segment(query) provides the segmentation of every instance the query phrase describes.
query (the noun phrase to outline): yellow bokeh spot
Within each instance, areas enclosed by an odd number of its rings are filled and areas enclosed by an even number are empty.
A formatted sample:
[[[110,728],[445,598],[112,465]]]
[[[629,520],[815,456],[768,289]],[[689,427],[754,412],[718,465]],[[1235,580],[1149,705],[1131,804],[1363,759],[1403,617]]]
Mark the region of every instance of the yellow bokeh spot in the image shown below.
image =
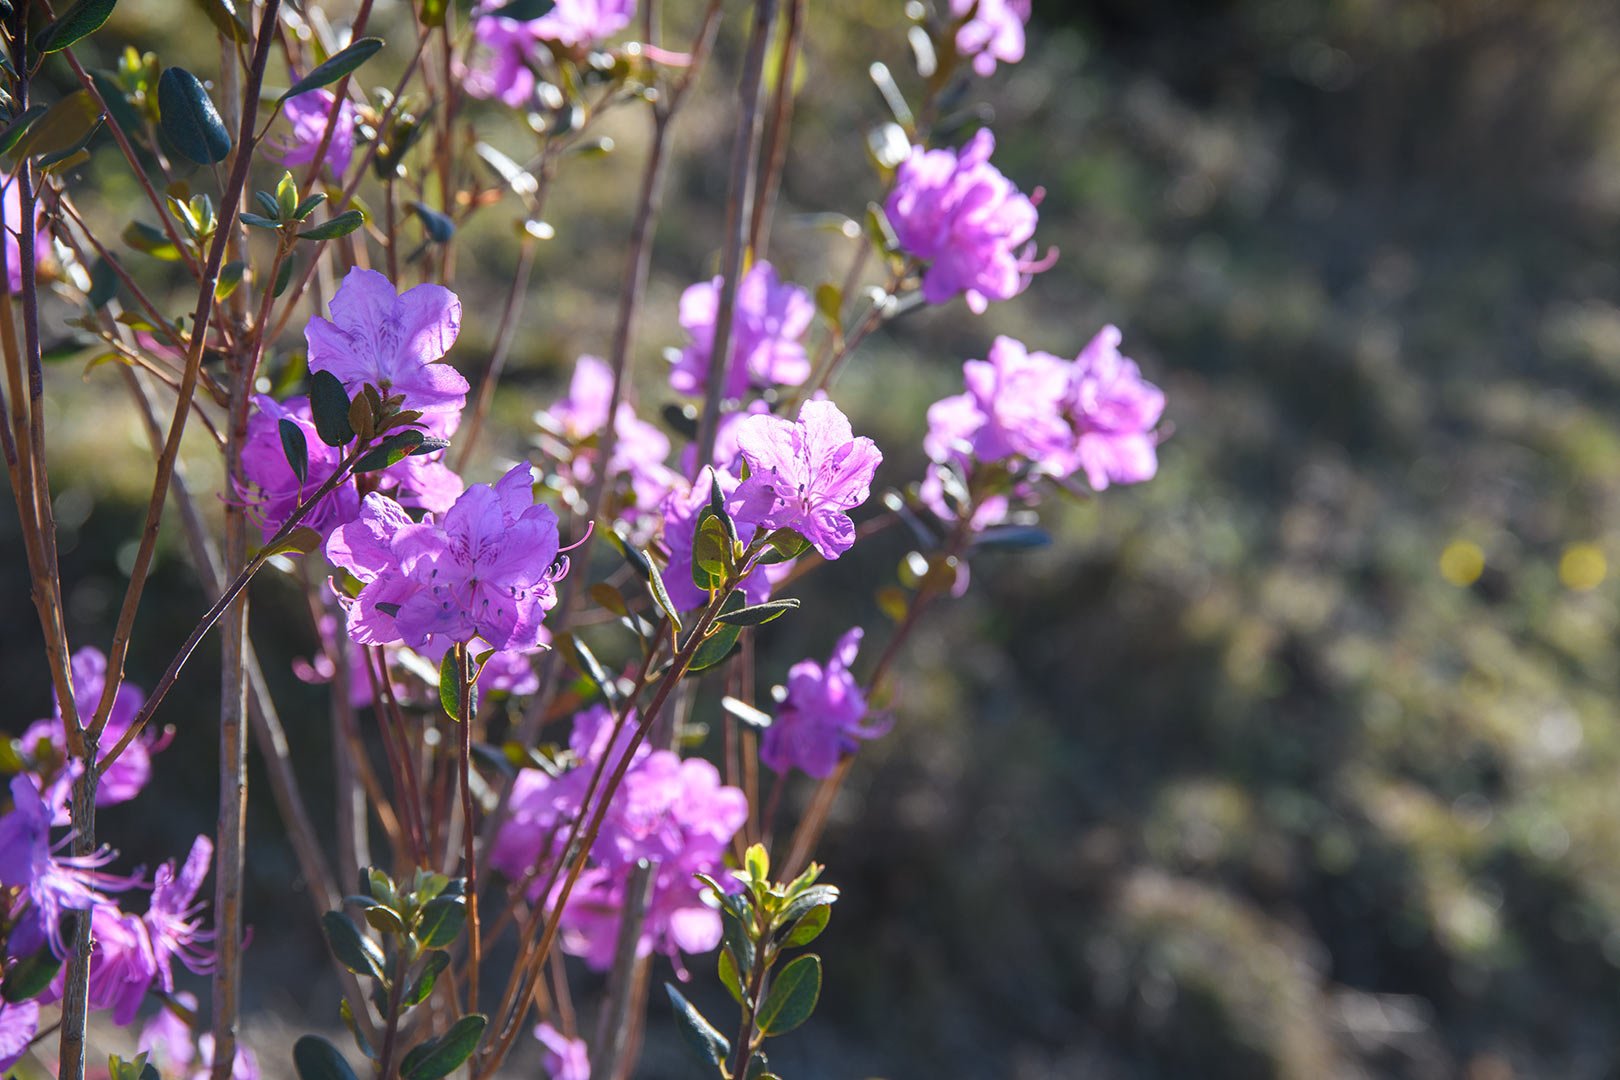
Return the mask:
[[[1466,587],[1478,580],[1485,567],[1485,554],[1478,544],[1465,540],[1457,540],[1448,545],[1440,556],[1439,569],[1446,581],[1458,587]]]
[[[1565,587],[1580,591],[1587,591],[1595,588],[1605,580],[1607,572],[1606,557],[1596,545],[1588,543],[1578,543],[1567,546],[1562,555],[1559,565],[1559,579]]]

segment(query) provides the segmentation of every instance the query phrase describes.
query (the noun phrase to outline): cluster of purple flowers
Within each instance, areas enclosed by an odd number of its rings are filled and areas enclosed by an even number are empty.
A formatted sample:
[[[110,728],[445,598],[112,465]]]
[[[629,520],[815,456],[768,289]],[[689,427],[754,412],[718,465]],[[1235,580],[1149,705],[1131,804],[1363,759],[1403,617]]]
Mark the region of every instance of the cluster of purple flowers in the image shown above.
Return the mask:
[[[888,724],[870,719],[866,695],[851,670],[864,634],[860,628],[852,628],[840,638],[825,666],[807,658],[792,666],[773,722],[763,736],[759,757],[768,766],[782,775],[795,767],[820,780],[832,774],[842,758],[853,754],[862,740],[882,735]]]
[[[529,21],[494,14],[503,4],[487,3],[475,17],[473,33],[480,48],[473,62],[462,73],[463,85],[471,96],[495,99],[517,109],[531,104],[536,86],[534,69],[548,45],[570,52],[592,47],[626,28],[635,14],[635,0],[559,0],[546,14]]]
[[[638,866],[646,866],[647,897],[637,955],[663,952],[678,963],[680,954],[713,950],[721,938],[719,912],[704,902],[696,873],[720,875],[731,839],[747,818],[747,799],[740,790],[722,784],[717,769],[708,762],[641,745],[635,753],[591,851],[591,862],[569,897],[560,920],[563,947],[599,971],[612,964],[621,919]],[[557,857],[571,822],[591,810],[584,798],[593,772],[599,765],[608,773],[622,763],[637,721],[633,710],[616,735],[614,715],[602,705],[576,715],[570,746],[578,765],[557,779],[530,769],[520,774],[511,794],[511,815],[493,845],[489,862],[510,879],[528,886],[531,900],[541,900],[547,862]]]
[[[148,884],[139,877],[118,877],[104,869],[116,856],[105,848],[86,856],[64,854],[72,834],[52,840],[52,830],[67,823],[66,802],[79,767],[62,763],[65,734],[59,707],[54,717],[31,724],[19,742],[27,770],[12,777],[9,787],[12,808],[0,818],[0,896],[9,896],[4,951],[8,961],[31,956],[43,948],[64,960],[69,948],[62,935],[62,917],[72,911],[90,917],[93,938],[88,998],[93,1009],[108,1010],[117,1025],[130,1024],[150,991],[175,992],[174,961],[199,974],[212,969],[212,955],[206,946],[213,934],[202,927],[197,895],[212,862],[212,845],[206,836],[197,837],[184,864],[163,863]],[[66,969],[34,1000],[0,1006],[0,1072],[18,1060],[37,1030],[39,1007],[61,1000]],[[149,780],[152,744],[137,740],[104,777],[98,791],[98,803],[118,803],[134,797]],[[80,701],[97,701],[105,685],[106,659],[99,652],[86,648],[73,657],[74,691]],[[104,738],[124,733],[143,700],[140,690],[126,683],[117,695]],[[138,914],[123,910],[112,894],[150,889],[146,910]]]

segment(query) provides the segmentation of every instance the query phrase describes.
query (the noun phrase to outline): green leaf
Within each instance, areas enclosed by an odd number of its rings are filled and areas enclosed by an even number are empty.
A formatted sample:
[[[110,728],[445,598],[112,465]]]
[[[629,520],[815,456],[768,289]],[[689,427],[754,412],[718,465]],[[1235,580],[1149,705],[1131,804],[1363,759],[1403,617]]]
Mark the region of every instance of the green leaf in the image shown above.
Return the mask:
[[[281,418],[278,423],[280,437],[286,459],[301,484],[307,481],[308,467],[308,454],[307,439],[301,427],[294,421],[288,418]]]
[[[180,153],[197,164],[213,164],[224,160],[231,151],[231,139],[218,111],[200,80],[185,68],[168,67],[159,78],[158,97],[161,130]]]
[[[378,1055],[359,1026],[355,1018],[352,1006],[345,997],[340,1002],[340,1015],[349,1031],[357,1047],[364,1056],[372,1060],[376,1060]]]
[[[441,662],[438,691],[441,704],[447,716],[457,722],[463,722],[466,718],[459,716],[459,670],[454,649],[446,652]],[[472,686],[469,690],[469,711],[475,716],[477,709],[477,688]]]
[[[282,540],[263,549],[259,554],[265,558],[278,554],[292,553],[307,554],[317,549],[322,543],[322,535],[312,527],[300,526],[295,528]]]
[[[525,22],[540,18],[550,12],[555,6],[555,0],[511,0],[513,1],[488,14]]]
[[[116,0],[79,0],[49,24],[33,41],[40,53],[51,53],[68,48],[98,29],[105,23],[115,7]]]
[[[33,954],[19,960],[6,972],[4,980],[0,985],[0,999],[13,1005],[36,997],[47,988],[63,963],[47,948],[41,948]]]
[[[367,452],[355,463],[353,470],[356,474],[380,470],[390,467],[403,460],[423,443],[425,436],[420,429],[406,429],[387,436],[375,447]]]
[[[620,699],[619,689],[616,682],[585,643],[575,636],[569,635],[563,639],[583,674],[597,687],[609,702],[615,703]]]
[[[797,958],[784,967],[776,977],[756,1017],[756,1022],[760,1031],[769,1036],[781,1035],[801,1025],[813,1012],[819,996],[822,975],[820,958],[814,954],[808,954]]]
[[[644,581],[649,581],[652,573],[651,563],[644,552],[628,542],[616,527],[606,530],[607,538],[621,554],[636,575]]]
[[[466,921],[467,911],[465,898],[458,895],[442,895],[424,905],[414,932],[417,939],[424,947],[432,949],[447,948],[459,936]]]
[[[449,4],[449,0],[423,0],[420,12],[420,21],[424,27],[440,27],[444,25]]]
[[[91,283],[86,297],[89,307],[94,311],[98,311],[109,303],[116,295],[120,282],[112,264],[99,257],[89,270]]]
[[[735,962],[730,951],[722,948],[718,953],[718,975],[721,981],[736,1002],[741,1005],[745,1005],[745,997],[744,988]]]
[[[436,951],[428,954],[421,972],[411,984],[402,1000],[405,1007],[413,1006],[425,1001],[432,991],[439,975],[449,965],[450,959],[448,952]]]
[[[108,1069],[110,1080],[160,1080],[159,1071],[148,1061],[149,1051],[142,1051],[132,1059],[126,1060],[119,1055],[115,1054],[109,1056]]]
[[[243,223],[251,227],[274,230],[280,227],[280,221],[265,216],[249,212],[241,212],[238,217]]]
[[[1053,539],[1045,530],[1032,526],[1004,525],[987,528],[976,534],[972,549],[980,551],[1002,550],[1007,551],[1032,550],[1049,546]]]
[[[374,37],[364,37],[355,41],[296,81],[275,103],[279,105],[288,99],[334,83],[355,70],[384,46],[384,40]]]
[[[295,259],[290,254],[282,263],[277,273],[272,292],[273,297],[278,298],[284,293],[288,286],[294,269]]]
[[[24,130],[11,148],[16,158],[52,155],[80,145],[101,121],[102,114],[94,99],[87,90],[81,89],[67,95],[53,104]]]
[[[36,122],[49,111],[43,104],[34,104],[0,131],[0,154],[9,152],[30,128]]]
[[[252,40],[251,32],[243,22],[232,0],[195,0],[218,32],[239,44],[244,44]]]
[[[298,203],[294,209],[292,216],[297,220],[301,221],[307,218],[310,213],[328,198],[324,192],[317,192],[308,196]]]
[[[640,552],[640,559],[647,569],[648,574],[647,579],[649,588],[656,603],[662,609],[675,631],[679,632],[682,628],[676,609],[659,572],[645,552]]]
[[[701,1065],[722,1070],[730,1052],[730,1042],[702,1016],[672,984],[666,983],[666,990],[672,1004],[679,1029],[683,1037]]]
[[[405,1056],[400,1065],[400,1074],[403,1080],[439,1080],[463,1064],[474,1052],[487,1024],[487,1018],[480,1013],[461,1017],[444,1035],[421,1043]]]
[[[706,506],[700,514],[694,531],[692,547],[692,580],[697,587],[706,591],[721,587],[724,583],[732,562],[731,545],[724,526],[718,518]]]
[[[452,219],[418,201],[408,204],[421,220],[425,231],[430,239],[437,243],[447,243],[454,235],[456,227]]]
[[[344,446],[355,438],[355,434],[348,420],[350,400],[340,380],[329,371],[316,371],[310,376],[310,393],[312,416],[318,435],[326,445],[336,447]]]
[[[688,673],[701,671],[718,664],[728,656],[736,644],[740,633],[740,627],[717,621],[716,626],[695,651],[688,669]],[[741,610],[745,604],[741,591],[736,589],[726,599],[721,610],[721,616]]]
[[[357,1080],[354,1072],[337,1048],[323,1038],[313,1035],[305,1035],[297,1040],[293,1049],[293,1062],[301,1080]]]
[[[409,456],[423,456],[447,449],[452,443],[447,439],[425,435],[420,444],[410,451]]]
[[[127,245],[160,261],[171,262],[179,261],[181,257],[180,251],[163,231],[139,221],[131,221],[125,228],[121,237]]]
[[[767,538],[770,548],[758,561],[763,564],[774,564],[790,561],[802,554],[810,546],[808,541],[800,534],[793,529],[781,528],[770,533]]]
[[[815,885],[797,894],[778,914],[776,918],[777,925],[790,925],[816,907],[831,905],[839,899],[840,893],[837,887],[829,885]]]
[[[385,960],[381,950],[355,926],[349,918],[340,912],[328,911],[322,918],[322,926],[334,956],[355,974],[381,979],[383,975]]]
[[[793,927],[783,943],[784,947],[798,947],[809,943],[821,934],[828,924],[831,910],[829,905],[823,904],[811,908]]]
[[[351,209],[316,226],[298,232],[298,238],[320,241],[333,239],[348,235],[362,226],[366,220],[363,212],[358,209]]]
[[[232,261],[222,266],[215,288],[216,299],[222,300],[228,298],[242,282],[247,264],[240,261]]]
[[[755,605],[740,608],[731,612],[724,612],[717,617],[717,621],[727,624],[742,626],[753,626],[769,622],[792,610],[800,608],[800,601],[791,597]]]

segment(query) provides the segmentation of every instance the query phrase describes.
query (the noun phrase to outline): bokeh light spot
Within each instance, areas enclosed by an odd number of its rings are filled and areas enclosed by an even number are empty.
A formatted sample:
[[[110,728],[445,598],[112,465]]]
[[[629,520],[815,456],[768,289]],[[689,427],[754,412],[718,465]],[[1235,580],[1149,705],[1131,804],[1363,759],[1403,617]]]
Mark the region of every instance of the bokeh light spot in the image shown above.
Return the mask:
[[[1457,540],[1449,544],[1440,555],[1439,570],[1447,582],[1458,587],[1466,587],[1478,580],[1485,567],[1485,553],[1475,542],[1464,540]]]
[[[1605,580],[1607,571],[1606,557],[1596,545],[1588,543],[1576,543],[1566,547],[1559,562],[1559,580],[1565,587],[1579,591],[1588,591],[1595,588]]]

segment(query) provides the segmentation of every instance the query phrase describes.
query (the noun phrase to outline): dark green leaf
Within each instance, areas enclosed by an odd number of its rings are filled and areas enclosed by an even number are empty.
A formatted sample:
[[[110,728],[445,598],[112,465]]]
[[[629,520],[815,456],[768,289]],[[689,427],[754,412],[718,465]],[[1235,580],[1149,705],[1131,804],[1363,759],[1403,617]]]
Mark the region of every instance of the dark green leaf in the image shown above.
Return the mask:
[[[453,237],[456,228],[452,219],[420,202],[411,202],[410,207],[423,222],[424,231],[433,242],[446,243]]]
[[[116,0],[80,0],[51,22],[35,39],[35,44],[40,53],[52,53],[70,47],[99,28],[105,23],[115,7]]]
[[[778,925],[789,925],[806,914],[815,907],[830,905],[838,900],[840,894],[837,887],[829,885],[815,885],[803,891],[787,904],[777,916]]]
[[[280,222],[272,218],[249,212],[243,212],[238,215],[242,222],[251,227],[274,230],[280,227]]]
[[[688,672],[698,672],[718,664],[727,657],[736,645],[740,632],[739,626],[718,622],[712,632],[698,647],[688,668]],[[740,590],[734,590],[726,599],[721,608],[721,616],[740,610],[746,605]]]
[[[310,393],[312,416],[318,434],[326,445],[337,447],[345,445],[354,439],[354,432],[348,420],[350,400],[340,380],[329,371],[316,371],[310,376]]]
[[[745,1004],[745,995],[743,986],[736,963],[728,949],[721,949],[718,953],[718,974],[721,982],[738,1004]]]
[[[298,238],[321,241],[339,238],[353,232],[362,226],[365,221],[364,213],[357,209],[351,209],[316,226],[298,232]]]
[[[441,895],[423,907],[415,932],[418,941],[426,948],[446,948],[459,936],[465,923],[467,912],[465,897],[457,895]]]
[[[238,44],[244,44],[251,40],[251,33],[240,17],[232,0],[197,0],[197,2],[219,33],[229,38]]]
[[[180,251],[163,231],[139,221],[131,221],[123,231],[122,238],[127,245],[160,261],[170,262],[179,261],[181,257]]]
[[[447,449],[450,445],[450,440],[438,437],[425,436],[419,444],[407,456],[423,456]]]
[[[80,145],[92,133],[103,116],[90,92],[81,89],[67,95],[49,107],[45,113],[30,123],[13,145],[12,150],[16,157],[38,157],[56,154]]]
[[[215,288],[216,299],[222,300],[230,296],[242,282],[246,268],[245,262],[233,261],[222,266]]]
[[[975,536],[973,548],[980,551],[1001,550],[1033,550],[1051,545],[1052,538],[1045,530],[1032,526],[1004,525],[986,528]]]
[[[773,531],[767,538],[770,547],[758,561],[763,564],[774,564],[790,561],[802,554],[810,545],[804,537],[794,530],[784,528]]]
[[[364,1056],[372,1060],[376,1060],[378,1055],[356,1021],[350,1002],[345,998],[340,1003],[340,1014],[357,1047]]]
[[[353,471],[358,474],[387,468],[403,460],[422,444],[425,435],[418,429],[406,429],[387,436],[375,447],[364,454],[354,465]]]
[[[719,622],[741,626],[752,626],[769,622],[792,610],[800,608],[800,600],[787,598],[741,608],[735,611],[723,613],[716,617]]]
[[[427,955],[422,971],[411,984],[402,1001],[405,1006],[413,1006],[426,1000],[431,993],[439,975],[449,965],[450,959],[448,952],[436,951]]]
[[[120,282],[112,264],[99,257],[90,269],[91,286],[87,294],[87,302],[92,310],[98,311],[109,303],[116,294]]]
[[[383,933],[392,935],[404,932],[404,925],[397,914],[389,908],[380,904],[371,904],[364,907],[363,912],[365,920],[369,925]]]
[[[295,206],[293,217],[301,222],[316,208],[327,199],[326,193],[316,192],[305,198]]]
[[[706,506],[699,516],[694,531],[692,547],[692,580],[698,588],[707,591],[722,586],[731,567],[732,559],[731,546],[724,525]]]
[[[278,105],[290,98],[328,85],[351,73],[383,47],[383,40],[375,37],[367,37],[358,39],[295,82],[277,101]]]
[[[619,697],[618,687],[615,681],[583,641],[574,636],[570,635],[564,639],[567,643],[566,647],[572,654],[580,669],[601,692],[609,702],[616,702]]]
[[[403,1080],[436,1080],[449,1074],[465,1062],[475,1050],[487,1024],[487,1018],[479,1013],[460,1018],[444,1035],[421,1043],[405,1056],[400,1066],[400,1074]]]
[[[673,628],[679,633],[682,626],[673,602],[670,597],[659,572],[643,551],[640,555],[640,561],[647,567],[647,579],[649,588],[656,603],[664,612]]]
[[[645,553],[627,541],[623,535],[615,528],[606,530],[607,538],[620,552],[626,562],[643,581],[649,581],[652,570],[651,565]]]
[[[730,1053],[730,1042],[700,1014],[672,984],[666,983],[666,990],[672,1004],[679,1029],[683,1037],[701,1065],[710,1068],[721,1069]]]
[[[313,1035],[305,1035],[297,1040],[293,1049],[294,1065],[301,1080],[357,1080],[354,1072],[337,1048],[323,1038]]]
[[[811,908],[793,927],[783,943],[785,947],[798,947],[809,943],[819,936],[829,923],[831,909],[829,905],[823,904]]]
[[[161,130],[183,155],[197,164],[213,164],[224,160],[231,150],[231,139],[218,111],[200,80],[185,68],[171,67],[164,70],[159,80],[158,97]]]
[[[301,427],[293,420],[283,417],[278,423],[280,437],[286,459],[301,484],[307,480],[308,468],[308,452],[307,439]]]
[[[295,262],[294,258],[289,255],[282,263],[277,273],[272,292],[274,297],[279,298],[285,291],[289,285]]]
[[[13,1005],[36,997],[47,988],[63,963],[47,948],[41,948],[33,954],[19,960],[6,972],[4,980],[0,985],[0,999]]]
[[[382,979],[385,961],[381,950],[355,926],[349,918],[340,912],[331,911],[322,916],[322,926],[333,953],[339,961],[356,974]]]
[[[765,1054],[761,1052],[755,1052],[751,1058],[747,1067],[744,1072],[745,1080],[771,1080],[774,1076],[768,1069],[768,1060]]]
[[[489,14],[519,21],[529,21],[540,18],[550,12],[555,6],[555,0],[511,0],[513,1],[497,9]]]
[[[0,154],[9,152],[30,128],[36,122],[49,111],[43,104],[36,104],[31,106],[22,114],[10,122],[0,133]]]
[[[821,985],[821,959],[814,954],[808,954],[797,958],[785,966],[777,975],[755,1019],[759,1030],[768,1036],[777,1036],[793,1030],[810,1017],[817,1002]]]
[[[265,558],[278,554],[293,553],[307,554],[318,548],[322,542],[322,535],[313,528],[306,526],[297,526],[285,538],[264,548],[260,553]]]
[[[279,221],[282,215],[280,204],[276,196],[269,192],[261,190],[254,193],[255,199],[268,217]],[[243,217],[248,216],[243,213]]]
[[[667,425],[679,435],[688,440],[695,440],[698,433],[698,413],[695,407],[689,404],[670,403],[664,406],[661,414]]]

